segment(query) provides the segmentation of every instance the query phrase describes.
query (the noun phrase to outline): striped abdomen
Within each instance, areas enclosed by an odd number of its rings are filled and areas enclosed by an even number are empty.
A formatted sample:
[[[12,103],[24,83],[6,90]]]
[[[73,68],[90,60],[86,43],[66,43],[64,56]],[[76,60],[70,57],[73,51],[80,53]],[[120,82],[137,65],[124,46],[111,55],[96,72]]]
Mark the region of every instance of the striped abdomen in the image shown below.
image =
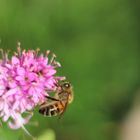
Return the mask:
[[[65,104],[66,103],[62,102],[57,101],[59,102],[55,102],[51,104],[46,105],[48,104],[44,105],[42,105],[39,110],[39,113],[43,114],[45,116],[51,116],[49,117],[54,116],[60,115],[63,111]]]

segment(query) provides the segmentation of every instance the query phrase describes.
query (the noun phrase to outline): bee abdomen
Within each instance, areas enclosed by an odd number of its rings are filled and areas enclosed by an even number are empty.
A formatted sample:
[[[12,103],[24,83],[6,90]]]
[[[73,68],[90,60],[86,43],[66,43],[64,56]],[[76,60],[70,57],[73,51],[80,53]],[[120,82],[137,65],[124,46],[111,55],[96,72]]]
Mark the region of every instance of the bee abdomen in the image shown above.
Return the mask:
[[[39,109],[39,113],[40,113],[45,116],[49,114],[49,110],[46,106],[45,108],[41,108]]]
[[[58,104],[53,104],[55,105],[50,105],[43,108],[41,108],[39,109],[39,113],[43,114],[45,116],[51,116],[49,117],[53,116],[56,116],[60,114],[61,110],[57,105]]]

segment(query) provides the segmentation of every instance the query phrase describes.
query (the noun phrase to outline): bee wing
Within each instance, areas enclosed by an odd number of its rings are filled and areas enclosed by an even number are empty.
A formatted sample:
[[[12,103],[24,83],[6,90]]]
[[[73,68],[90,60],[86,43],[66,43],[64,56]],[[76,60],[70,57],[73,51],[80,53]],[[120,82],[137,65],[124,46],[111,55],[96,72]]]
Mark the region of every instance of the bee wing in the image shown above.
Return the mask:
[[[53,103],[56,101],[60,101],[60,100],[49,96],[45,96],[48,100],[47,101],[42,103],[42,104],[39,105],[41,106],[46,105],[47,106],[50,102]]]
[[[46,102],[42,104],[41,104],[40,108],[45,108],[50,105],[54,104],[59,101],[49,101],[47,102]]]

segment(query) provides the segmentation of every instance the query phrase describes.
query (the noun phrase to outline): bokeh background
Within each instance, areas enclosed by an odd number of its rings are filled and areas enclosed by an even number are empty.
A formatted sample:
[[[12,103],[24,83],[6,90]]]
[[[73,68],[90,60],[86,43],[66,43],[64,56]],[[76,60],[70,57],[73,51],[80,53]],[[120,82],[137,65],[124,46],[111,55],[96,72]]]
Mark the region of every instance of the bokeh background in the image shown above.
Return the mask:
[[[132,107],[140,86],[140,27],[139,1],[137,0],[84,0],[4,0],[0,0],[0,48],[7,50],[15,51],[17,41],[21,41],[22,48],[31,49],[40,48],[43,53],[48,49],[55,53],[59,62],[61,62],[62,66],[58,71],[58,75],[65,75],[69,81],[73,84],[75,96],[75,100],[68,108],[62,119],[44,117],[36,111],[31,121],[26,127],[33,136],[38,137],[38,140],[117,140],[122,127],[122,123]],[[22,130],[10,130],[4,123],[0,130],[0,140],[31,140]]]

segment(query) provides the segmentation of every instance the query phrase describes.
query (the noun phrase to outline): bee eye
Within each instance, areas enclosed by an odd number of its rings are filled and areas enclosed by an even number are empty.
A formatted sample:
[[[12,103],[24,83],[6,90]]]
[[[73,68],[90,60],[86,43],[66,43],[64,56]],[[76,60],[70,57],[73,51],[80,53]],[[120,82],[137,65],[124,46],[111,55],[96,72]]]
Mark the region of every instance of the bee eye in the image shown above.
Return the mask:
[[[67,83],[66,83],[63,85],[67,88],[69,88],[71,86]]]

